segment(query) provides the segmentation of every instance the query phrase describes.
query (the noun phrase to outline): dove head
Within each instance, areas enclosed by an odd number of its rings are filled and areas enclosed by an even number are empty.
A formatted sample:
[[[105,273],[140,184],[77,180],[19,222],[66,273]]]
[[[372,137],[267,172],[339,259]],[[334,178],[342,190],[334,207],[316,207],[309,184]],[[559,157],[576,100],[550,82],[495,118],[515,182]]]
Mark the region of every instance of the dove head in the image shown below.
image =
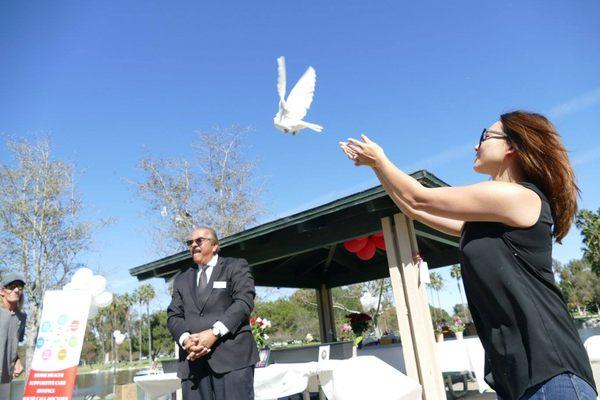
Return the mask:
[[[289,133],[290,131],[287,127],[282,125],[278,124],[278,120],[276,117],[274,120],[274,125],[276,128],[278,130],[285,133]]]
[[[283,119],[280,111],[273,119],[274,125],[276,129],[282,132],[287,133],[290,131],[287,126],[283,124]]]
[[[292,133],[294,136],[297,132],[298,134],[298,129],[294,129],[298,127],[293,126],[285,125],[282,123],[282,119],[275,117],[274,120],[274,125],[276,129],[282,132],[287,133]]]

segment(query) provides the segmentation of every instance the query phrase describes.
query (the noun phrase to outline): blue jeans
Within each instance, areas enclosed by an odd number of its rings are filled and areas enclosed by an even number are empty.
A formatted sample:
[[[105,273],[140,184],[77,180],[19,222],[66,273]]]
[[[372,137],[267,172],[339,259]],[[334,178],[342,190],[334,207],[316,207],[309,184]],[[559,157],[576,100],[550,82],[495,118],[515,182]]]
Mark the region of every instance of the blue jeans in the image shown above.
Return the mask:
[[[529,389],[519,400],[596,400],[597,396],[592,386],[576,375],[569,373],[562,373],[541,384]],[[501,400],[501,396],[497,398]]]

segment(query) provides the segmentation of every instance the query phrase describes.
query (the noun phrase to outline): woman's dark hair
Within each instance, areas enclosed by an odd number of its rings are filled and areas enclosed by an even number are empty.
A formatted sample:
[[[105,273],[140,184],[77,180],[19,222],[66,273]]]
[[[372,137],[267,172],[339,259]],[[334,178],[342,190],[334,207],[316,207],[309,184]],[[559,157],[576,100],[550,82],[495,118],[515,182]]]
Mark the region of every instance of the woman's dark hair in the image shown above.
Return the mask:
[[[540,114],[518,110],[500,115],[500,119],[502,123],[504,132],[508,135],[517,152],[521,166],[528,182],[535,184],[548,198],[554,220],[553,235],[558,243],[566,236],[574,220],[577,209],[577,198],[579,191],[573,169],[569,161],[568,154],[554,125],[544,116]]]

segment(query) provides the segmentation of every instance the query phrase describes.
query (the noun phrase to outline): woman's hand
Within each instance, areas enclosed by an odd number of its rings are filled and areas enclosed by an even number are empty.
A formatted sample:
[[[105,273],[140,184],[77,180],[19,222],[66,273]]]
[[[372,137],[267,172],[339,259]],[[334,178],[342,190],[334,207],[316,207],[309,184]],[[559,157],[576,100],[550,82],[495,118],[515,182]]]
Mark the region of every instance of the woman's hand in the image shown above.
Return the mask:
[[[356,166],[367,165],[367,166],[376,167],[385,157],[383,149],[377,144],[369,139],[366,135],[362,134],[361,137],[361,141],[352,138],[348,138],[348,142],[340,142],[340,146],[349,159],[353,160]]]
[[[17,358],[14,368],[13,373],[13,378],[17,378],[23,372],[23,368],[19,358],[18,360]]]

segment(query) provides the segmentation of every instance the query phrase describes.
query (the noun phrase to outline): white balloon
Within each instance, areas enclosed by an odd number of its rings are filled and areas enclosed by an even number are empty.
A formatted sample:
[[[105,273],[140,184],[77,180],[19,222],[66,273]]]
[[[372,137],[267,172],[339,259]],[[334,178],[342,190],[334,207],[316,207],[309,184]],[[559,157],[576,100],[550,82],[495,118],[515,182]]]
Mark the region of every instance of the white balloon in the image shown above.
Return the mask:
[[[94,297],[94,302],[99,308],[103,308],[111,304],[111,303],[113,299],[113,294],[109,292],[103,292],[98,295]]]
[[[125,338],[125,335],[119,334],[119,335],[115,337],[115,341],[117,345],[118,345],[122,344]]]
[[[90,307],[88,315],[88,320],[90,320],[94,318],[98,313],[98,309],[96,305],[92,302],[90,305]]]
[[[63,291],[74,290],[72,282],[70,282],[66,284],[63,286]]]
[[[90,285],[89,289],[90,289],[93,296],[96,296],[100,294],[105,291],[107,281],[106,278],[100,275],[94,275],[90,280]]]
[[[116,338],[120,335],[121,335],[121,331],[120,330],[117,330],[113,331],[113,337]]]
[[[86,282],[80,279],[74,279],[76,280],[72,280],[70,284],[71,284],[70,289],[73,290],[88,290],[89,292],[89,284]]]
[[[90,279],[94,275],[92,270],[88,268],[84,267],[83,268],[79,268],[73,275],[71,281],[82,280],[86,280]]]

